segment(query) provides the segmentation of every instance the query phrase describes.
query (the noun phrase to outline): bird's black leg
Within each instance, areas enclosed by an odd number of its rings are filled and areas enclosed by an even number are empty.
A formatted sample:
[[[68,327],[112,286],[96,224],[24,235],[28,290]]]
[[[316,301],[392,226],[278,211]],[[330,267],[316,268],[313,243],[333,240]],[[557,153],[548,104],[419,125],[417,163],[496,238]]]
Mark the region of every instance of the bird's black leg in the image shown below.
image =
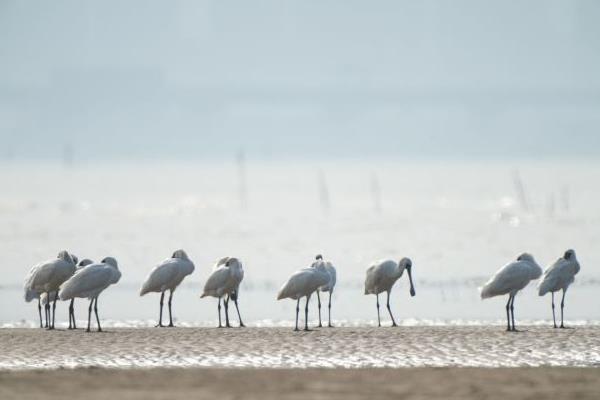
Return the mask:
[[[511,331],[510,314],[510,305],[512,296],[510,294],[506,305],[507,323],[507,331]]]
[[[219,323],[218,328],[222,328],[223,327],[221,321],[221,299],[219,296],[218,301],[218,317]]]
[[[515,324],[514,309],[514,303],[515,297],[513,294],[510,308],[511,310],[512,330],[513,331],[517,331]]]
[[[228,296],[224,299],[225,317],[226,321],[226,325],[224,325],[228,328],[231,327],[229,320],[228,313],[228,307],[229,299],[229,295],[226,295]]]
[[[96,297],[94,305],[94,309],[96,317],[97,322],[98,332],[101,332],[102,330],[100,323],[99,317],[98,314],[98,307],[97,303],[98,301],[98,297]]]
[[[94,299],[92,298],[89,305],[88,312],[88,323],[87,327],[86,332],[90,332],[91,330],[91,317],[93,305]]]
[[[332,290],[330,290],[329,293],[328,313],[328,327],[333,327],[333,325],[331,323],[331,304]]]
[[[554,292],[551,292],[552,304],[553,323],[554,328],[557,328],[555,314],[555,309],[554,296]]]
[[[161,294],[159,306],[159,321],[157,325],[154,327],[163,327],[162,320],[163,309],[164,301],[164,290]]]
[[[297,299],[296,314],[296,318],[295,327],[294,331],[298,331],[299,330],[298,327],[299,309],[299,304],[300,298]]]
[[[172,316],[172,303],[173,291],[171,288],[168,301],[169,315],[169,327],[174,327]]]
[[[57,289],[55,296],[55,298],[53,302],[53,306],[52,325],[52,329],[55,329],[55,318],[56,306],[58,298],[58,291]]]
[[[71,299],[69,307],[69,329],[76,329],[75,323],[74,306],[74,299],[75,298]]]
[[[564,301],[566,293],[566,289],[563,289],[563,293],[561,301],[561,323],[560,328],[565,328],[564,323],[563,315],[564,309]]]
[[[310,296],[309,294],[306,298],[305,311],[305,326],[304,330],[307,331],[311,330],[308,327],[308,307]]]
[[[319,323],[318,327],[322,327],[321,312],[321,304],[319,290],[317,290],[318,306],[318,311]]]
[[[233,297],[234,303],[235,304],[238,316],[240,327],[245,327],[245,325],[243,324],[239,310],[238,303],[238,294],[236,290],[235,295],[235,297]]]
[[[390,303],[389,302],[390,297],[390,293],[388,290],[387,295],[387,308],[389,313],[392,320],[392,326],[394,327],[398,326],[397,325],[394,319],[393,315],[391,311]]]
[[[380,318],[379,301],[378,294],[376,294],[376,303],[377,309],[378,323],[378,327],[381,327]]]
[[[38,308],[40,323],[40,328],[43,328],[43,323],[41,311],[41,300],[39,296],[38,299]]]

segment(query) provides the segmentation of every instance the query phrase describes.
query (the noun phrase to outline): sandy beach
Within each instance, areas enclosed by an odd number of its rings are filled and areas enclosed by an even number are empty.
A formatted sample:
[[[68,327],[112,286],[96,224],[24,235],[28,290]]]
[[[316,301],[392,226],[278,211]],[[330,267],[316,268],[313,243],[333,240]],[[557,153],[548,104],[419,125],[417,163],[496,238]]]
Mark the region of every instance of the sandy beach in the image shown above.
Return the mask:
[[[3,350],[0,354],[0,369],[47,369],[88,367],[121,368],[177,367],[268,368],[330,368],[467,367],[521,367],[546,366],[599,367],[600,363],[600,327],[592,326],[569,329],[553,329],[549,327],[523,327],[521,332],[507,333],[502,326],[422,326],[391,328],[324,328],[306,332],[294,332],[289,328],[235,328],[229,329],[207,328],[142,328],[113,328],[101,333],[94,332],[58,330],[49,332],[41,329],[0,329],[0,340]]]
[[[211,369],[195,368],[115,370],[109,369],[85,368],[74,370],[0,372],[0,399],[54,399],[75,398],[98,399],[114,398],[125,399],[179,399],[202,398],[237,399],[372,399],[395,398],[426,399],[570,399],[596,399],[600,397],[600,368],[413,368],[391,369],[308,369],[300,370],[278,369]]]

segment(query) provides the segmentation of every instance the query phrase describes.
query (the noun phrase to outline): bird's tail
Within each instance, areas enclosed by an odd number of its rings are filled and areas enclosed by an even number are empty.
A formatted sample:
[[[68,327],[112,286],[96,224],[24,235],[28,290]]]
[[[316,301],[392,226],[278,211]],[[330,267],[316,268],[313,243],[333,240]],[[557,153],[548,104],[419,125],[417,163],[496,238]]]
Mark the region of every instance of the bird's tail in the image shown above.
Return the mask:
[[[496,294],[493,287],[489,282],[482,287],[479,287],[478,289],[480,293],[481,299],[485,299],[488,298],[493,297],[498,294]]]
[[[551,288],[552,284],[549,280],[543,280],[539,282],[537,286],[539,296],[543,296],[549,292]]]

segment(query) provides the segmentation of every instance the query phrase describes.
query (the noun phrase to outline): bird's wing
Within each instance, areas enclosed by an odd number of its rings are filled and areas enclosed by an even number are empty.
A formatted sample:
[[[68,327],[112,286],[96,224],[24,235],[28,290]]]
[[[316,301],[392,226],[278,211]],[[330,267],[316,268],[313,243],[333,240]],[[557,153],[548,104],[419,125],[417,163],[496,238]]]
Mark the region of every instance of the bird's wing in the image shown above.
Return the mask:
[[[227,267],[222,266],[212,271],[212,272],[205,284],[203,296],[208,295],[219,294],[219,295],[224,293],[222,291],[227,285],[231,275],[231,270]],[[216,293],[220,291],[222,293]]]
[[[308,268],[304,268],[294,273],[284,284],[281,288],[278,294],[278,299],[284,299],[282,298],[292,297],[292,298],[305,291],[305,287],[309,286],[315,272],[314,268],[310,267]]]
[[[328,272],[330,276],[330,279],[329,286],[332,290],[336,283],[337,277],[336,269],[331,262],[327,262],[326,265],[327,272]]]
[[[26,277],[25,276],[24,284],[25,300],[28,302],[39,296],[37,292],[32,287],[35,274],[37,270],[42,264],[35,264],[29,271]]]
[[[544,274],[538,286],[539,294],[543,295],[550,291],[558,290],[565,284],[571,283],[576,273],[577,264],[563,258],[560,258],[543,272]]]
[[[161,291],[163,287],[177,277],[178,273],[178,259],[167,259],[153,269],[149,274],[142,286],[140,293],[140,295],[154,291]]]
[[[515,261],[504,266],[483,286],[481,295],[484,298],[508,293],[514,289],[521,288],[530,280],[529,267],[524,261]]]
[[[40,286],[48,282],[51,278],[53,274],[54,265],[56,260],[52,260],[41,263],[38,267],[34,272],[31,278],[31,284],[30,288],[35,289]]]
[[[84,268],[64,283],[60,291],[59,296],[61,300],[70,299],[74,297],[80,297],[88,293],[108,286],[109,285],[114,274],[114,270],[112,267],[101,264],[95,264]]]

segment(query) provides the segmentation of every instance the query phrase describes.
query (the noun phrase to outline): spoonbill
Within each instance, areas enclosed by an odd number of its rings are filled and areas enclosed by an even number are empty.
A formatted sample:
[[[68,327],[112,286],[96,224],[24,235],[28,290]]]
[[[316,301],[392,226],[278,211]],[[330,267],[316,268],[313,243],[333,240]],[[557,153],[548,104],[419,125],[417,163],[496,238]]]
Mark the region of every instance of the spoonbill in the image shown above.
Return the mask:
[[[383,292],[387,292],[387,308],[392,321],[392,326],[397,326],[390,307],[390,293],[394,284],[403,274],[405,269],[407,271],[410,284],[410,295],[415,296],[415,291],[412,278],[412,261],[406,257],[401,259],[398,263],[392,260],[383,260],[374,262],[366,271],[365,290],[364,295],[375,294],[377,298],[377,304],[378,326],[381,327],[379,304],[379,294]]]
[[[88,312],[88,321],[87,332],[90,332],[92,305],[94,308],[97,323],[98,331],[102,331],[98,314],[97,304],[100,293],[112,284],[116,284],[120,280],[121,276],[116,259],[112,257],[106,257],[99,263],[94,263],[89,265],[82,269],[63,284],[59,293],[60,300],[69,300],[76,297],[83,298],[88,298],[90,301]]]
[[[76,326],[74,310],[74,299],[71,299],[69,307],[69,324],[68,328],[69,330],[73,329],[77,329]],[[50,302],[54,302],[57,298],[59,292],[52,292],[49,298],[47,293],[44,293],[40,296],[42,305],[45,305]],[[78,264],[76,268],[76,273],[83,268],[88,265],[94,263],[89,259],[82,259]],[[75,259],[76,261],[76,257],[72,255]]]
[[[51,292],[57,292],[63,283],[75,273],[76,268],[77,258],[66,251],[62,251],[58,254],[56,259],[50,260],[40,263],[32,268],[29,272],[24,284],[25,296],[25,300],[30,301],[37,297],[38,299],[38,309],[41,323],[41,301],[40,297],[44,293],[49,297]],[[57,299],[55,295],[51,312],[49,302],[45,304],[46,326],[47,329],[54,329],[56,302]]]
[[[311,294],[321,287],[328,284],[331,278],[325,267],[325,263],[321,262],[317,262],[309,267],[303,268],[295,272],[281,288],[277,296],[277,300],[288,298],[297,300],[296,312],[295,331],[298,331],[299,304],[301,297],[306,297],[305,314],[305,331],[309,331],[308,324],[308,306]]]
[[[516,260],[509,263],[499,269],[481,289],[481,298],[484,299],[500,295],[510,294],[506,305],[507,321],[507,331],[516,331],[514,319],[514,299],[518,291],[524,288],[532,280],[538,279],[542,273],[542,269],[536,262],[531,254],[527,253],[521,253]],[[511,325],[511,317],[512,319],[512,328]]]
[[[320,254],[316,256],[316,262],[312,264],[314,268],[318,262],[323,262],[325,268],[329,274],[330,278],[328,283],[320,287],[317,291],[319,322],[319,327],[322,327],[321,314],[321,305],[320,296],[319,292],[329,292],[328,315],[328,327],[334,327],[331,323],[331,299],[336,282],[336,270],[332,263],[328,261],[323,261],[323,257]]]
[[[218,299],[219,328],[222,327],[221,320],[221,297],[226,296],[223,301],[225,310],[226,327],[231,327],[228,315],[228,303],[231,298],[234,302],[238,315],[240,327],[244,327],[239,311],[238,302],[239,286],[244,276],[244,273],[241,261],[233,257],[224,257],[217,262],[213,268],[213,270],[206,283],[201,298],[208,296],[217,297]]]
[[[180,249],[174,252],[171,257],[162,262],[152,270],[144,282],[140,291],[140,297],[150,292],[161,292],[160,303],[159,321],[157,327],[165,327],[162,323],[162,318],[164,297],[166,289],[170,291],[168,302],[169,314],[169,323],[168,327],[174,327],[172,316],[172,299],[174,291],[186,276],[192,274],[195,268],[194,264],[189,258],[184,250]]]
[[[561,323],[560,328],[565,328],[563,319],[564,301],[567,289],[574,280],[575,275],[580,271],[580,266],[574,250],[569,249],[553,264],[546,269],[538,286],[539,296],[544,296],[546,293],[551,292],[552,298],[552,309],[554,328],[557,328],[555,313],[554,296],[554,292],[561,290],[563,291],[561,303]]]

